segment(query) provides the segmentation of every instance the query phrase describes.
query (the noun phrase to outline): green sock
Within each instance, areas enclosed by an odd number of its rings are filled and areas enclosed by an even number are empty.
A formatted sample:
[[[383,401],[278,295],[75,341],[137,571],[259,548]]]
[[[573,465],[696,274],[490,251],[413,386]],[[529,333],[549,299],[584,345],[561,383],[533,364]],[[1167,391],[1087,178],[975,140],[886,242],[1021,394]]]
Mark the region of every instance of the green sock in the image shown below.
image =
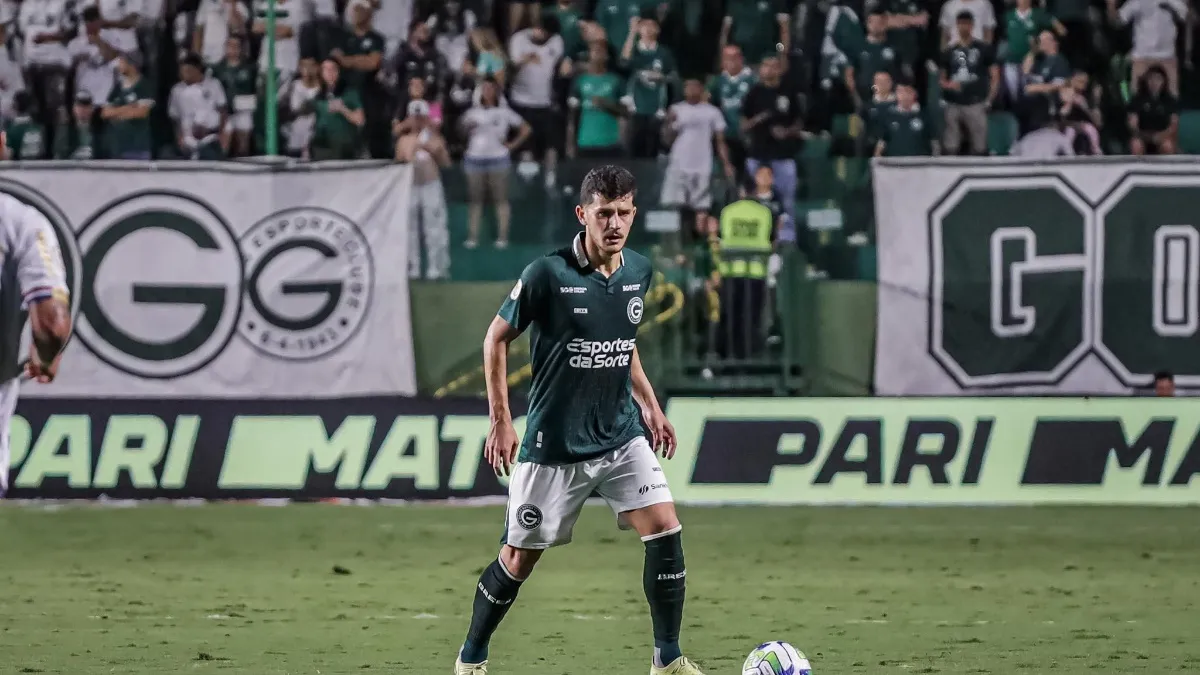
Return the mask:
[[[487,660],[490,639],[501,622],[518,594],[522,582],[514,578],[497,558],[483,572],[477,584],[470,626],[459,657],[463,663],[481,663]]]
[[[643,580],[644,590],[650,606],[655,647],[654,654],[654,666],[662,668],[682,655],[679,640],[685,594],[685,567],[680,528],[644,539],[646,553]]]

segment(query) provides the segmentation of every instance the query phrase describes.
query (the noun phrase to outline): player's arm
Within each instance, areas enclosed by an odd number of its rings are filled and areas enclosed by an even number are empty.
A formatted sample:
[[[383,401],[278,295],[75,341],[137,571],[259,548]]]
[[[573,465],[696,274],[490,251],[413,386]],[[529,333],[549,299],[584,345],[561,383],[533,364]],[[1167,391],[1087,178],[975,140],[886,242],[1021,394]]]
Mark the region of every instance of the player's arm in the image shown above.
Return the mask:
[[[23,231],[23,241],[18,247],[18,265],[17,272],[23,303],[28,307],[32,338],[29,374],[40,382],[50,382],[56,376],[60,357],[71,333],[71,324],[63,261],[58,241],[45,217],[27,210]]]
[[[652,437],[651,442],[656,452],[661,451],[664,458],[672,459],[676,448],[676,438],[675,431],[658,402],[651,383],[642,366],[638,350],[635,345],[631,363],[632,391],[635,401],[641,409],[646,426]]]
[[[486,333],[483,346],[485,384],[489,403],[490,430],[484,448],[485,458],[498,475],[508,475],[517,455],[519,440],[514,428],[508,394],[508,347],[541,313],[544,295],[542,284],[544,276],[540,261],[536,261],[526,268],[510,293],[505,299]]]

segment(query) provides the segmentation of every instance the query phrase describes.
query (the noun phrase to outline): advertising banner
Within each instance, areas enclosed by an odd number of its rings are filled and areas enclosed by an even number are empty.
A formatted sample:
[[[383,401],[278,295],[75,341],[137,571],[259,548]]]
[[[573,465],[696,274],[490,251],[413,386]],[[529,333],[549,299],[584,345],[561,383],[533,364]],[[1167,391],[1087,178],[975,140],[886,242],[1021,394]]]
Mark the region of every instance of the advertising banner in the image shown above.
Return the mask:
[[[1174,399],[1036,399],[1032,398],[880,399],[681,399],[671,399],[667,411],[680,437],[676,458],[662,463],[674,496],[680,503],[847,504],[908,505],[971,504],[1009,505],[1050,503],[1180,505],[1200,503],[1200,418],[1191,402]],[[482,459],[489,424],[484,400],[394,398],[332,400],[22,400],[12,431],[11,495],[18,498],[267,498],[317,499],[339,497],[422,499],[504,496],[505,488]]]
[[[290,398],[414,394],[415,381],[406,270],[410,168],[397,165],[343,165],[289,169],[268,166],[179,162],[152,164],[31,164],[0,172],[0,193],[12,195],[44,214],[58,232],[67,269],[76,329],[60,376],[52,387],[26,387],[22,397]]]
[[[1123,394],[1148,386],[1156,370],[1172,370],[1180,387],[1200,387],[1200,232],[1193,216],[1200,208],[1200,162],[1192,159],[1133,162],[1128,158],[1091,158],[1049,163],[1002,159],[940,160],[880,160],[873,169],[878,231],[879,286],[875,386],[880,395]]]

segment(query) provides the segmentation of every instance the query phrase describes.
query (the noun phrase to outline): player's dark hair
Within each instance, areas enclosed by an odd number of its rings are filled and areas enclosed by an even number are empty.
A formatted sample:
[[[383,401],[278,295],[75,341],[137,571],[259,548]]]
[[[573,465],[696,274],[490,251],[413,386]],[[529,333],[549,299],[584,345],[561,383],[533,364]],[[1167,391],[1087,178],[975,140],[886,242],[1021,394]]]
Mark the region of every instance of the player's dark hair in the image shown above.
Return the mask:
[[[615,165],[603,165],[589,171],[583,180],[580,191],[580,205],[586,207],[598,196],[605,200],[619,199],[628,195],[636,196],[637,189],[636,180],[632,173],[625,168]]]
[[[1166,380],[1174,383],[1174,375],[1169,371],[1163,370],[1155,373],[1154,376],[1154,382],[1156,383],[1160,381]]]

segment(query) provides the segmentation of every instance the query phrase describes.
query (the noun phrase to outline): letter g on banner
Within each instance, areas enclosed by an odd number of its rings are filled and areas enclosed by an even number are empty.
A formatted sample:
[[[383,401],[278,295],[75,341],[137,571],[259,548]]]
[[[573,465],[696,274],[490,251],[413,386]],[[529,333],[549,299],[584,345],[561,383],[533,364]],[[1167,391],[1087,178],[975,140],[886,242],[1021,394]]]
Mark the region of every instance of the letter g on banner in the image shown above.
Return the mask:
[[[217,357],[233,337],[239,317],[244,264],[235,234],[215,209],[195,197],[181,192],[153,190],[129,194],[105,206],[82,227],[77,238],[82,251],[81,310],[76,333],[89,350],[110,366],[135,376],[163,379],[178,377],[197,371]]]

